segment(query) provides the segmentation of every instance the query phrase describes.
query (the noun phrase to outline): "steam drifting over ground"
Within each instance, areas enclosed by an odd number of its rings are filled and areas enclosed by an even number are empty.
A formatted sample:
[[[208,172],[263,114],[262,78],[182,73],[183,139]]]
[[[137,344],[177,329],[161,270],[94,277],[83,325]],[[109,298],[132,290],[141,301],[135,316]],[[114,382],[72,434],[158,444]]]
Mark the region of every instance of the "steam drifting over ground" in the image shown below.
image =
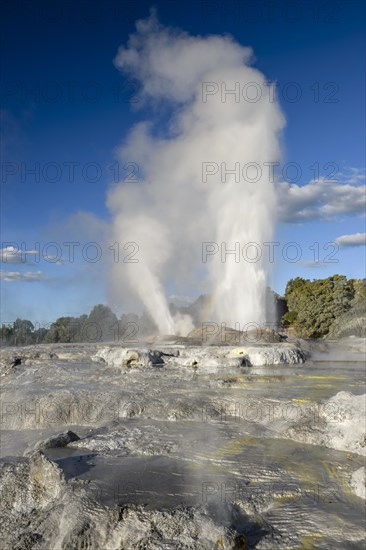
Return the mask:
[[[187,334],[192,327],[189,317],[171,317],[164,285],[174,283],[174,293],[184,293],[187,288],[206,288],[213,296],[209,320],[228,323],[232,327],[237,321],[262,323],[265,319],[265,294],[267,266],[264,261],[235,261],[233,256],[215,257],[203,262],[202,251],[206,243],[225,243],[227,251],[234,249],[236,243],[264,243],[271,240],[274,226],[275,196],[268,172],[262,174],[255,183],[237,183],[234,173],[226,172],[224,183],[220,173],[214,174],[205,182],[204,174],[212,172],[212,164],[224,162],[228,172],[238,163],[256,163],[261,166],[278,161],[280,156],[279,134],[285,123],[277,103],[270,100],[271,88],[267,86],[264,75],[249,65],[253,58],[251,49],[238,44],[228,36],[193,37],[181,31],[162,27],[153,12],[149,19],[138,22],[127,46],[120,48],[115,60],[116,67],[140,84],[139,105],[146,109],[146,120],[135,124],[119,150],[120,159],[125,163],[135,161],[143,177],[143,183],[120,183],[109,193],[108,204],[113,214],[113,229],[115,240],[137,244],[134,261],[130,263],[114,263],[112,277],[115,298],[122,304],[131,292],[153,317],[161,333],[168,334],[178,333]],[[261,98],[254,102],[238,101],[234,94],[211,93],[224,83],[227,90],[234,90],[238,81],[261,89]]]

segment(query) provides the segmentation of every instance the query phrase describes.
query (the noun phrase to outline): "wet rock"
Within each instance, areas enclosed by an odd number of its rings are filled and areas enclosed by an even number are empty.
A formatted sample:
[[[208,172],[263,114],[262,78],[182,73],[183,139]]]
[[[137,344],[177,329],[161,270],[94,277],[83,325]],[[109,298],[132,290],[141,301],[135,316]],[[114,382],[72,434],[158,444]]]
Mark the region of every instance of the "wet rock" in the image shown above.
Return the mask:
[[[323,445],[330,448],[351,452],[362,455],[366,455],[365,439],[366,395],[355,395],[349,392],[341,391],[329,399],[309,415],[296,423],[287,430],[286,435],[298,441],[318,445]]]
[[[138,548],[148,548],[152,550],[160,550],[164,548],[175,548],[196,550],[213,549],[227,550],[235,548],[235,534],[225,527],[218,527],[211,518],[206,515],[204,511],[188,507],[181,506],[171,511],[147,512],[140,506],[129,505],[121,511],[126,531],[134,533],[134,537],[123,537],[123,547],[127,550],[134,550]]]
[[[93,360],[105,362],[109,366],[127,368],[142,368],[162,365],[164,364],[163,353],[156,350],[134,350],[118,347],[107,347],[99,350],[93,358]]]
[[[59,467],[41,452],[31,452],[26,458],[0,463],[0,485],[3,497],[0,502],[0,511],[2,519],[1,547],[5,550],[50,550],[50,548],[70,550],[99,550],[108,548],[110,550],[145,548],[160,550],[162,548],[188,548],[192,550],[212,549],[220,541],[218,548],[228,550],[234,548],[234,541],[237,534],[234,530],[218,524],[202,509],[179,506],[173,510],[163,511],[147,510],[141,505],[129,505],[106,508],[85,491],[84,485],[76,482],[66,481]]]
[[[305,362],[305,355],[302,349],[291,344],[277,344],[273,346],[265,345],[254,347],[216,347],[216,346],[201,348],[193,347],[184,349],[174,363],[178,365],[196,367],[198,371],[213,372],[223,367],[263,366],[270,365],[295,364],[301,364]]]
[[[366,469],[364,466],[352,473],[350,484],[353,491],[357,496],[363,499],[366,499]]]
[[[172,350],[168,352],[169,351],[164,351],[162,352],[162,356],[171,357],[179,357],[180,353],[180,350],[178,349],[172,349]]]
[[[45,360],[58,358],[58,357],[55,353],[49,352],[51,353],[44,353],[40,354],[39,359],[41,360]]]
[[[223,366],[258,366],[288,364],[300,364],[306,361],[306,355],[301,348],[289,343],[279,343],[274,345],[266,344],[240,348],[234,348],[222,346],[189,346],[182,349],[158,350],[137,349],[133,350],[120,347],[109,347],[100,349],[93,358],[94,361],[104,362],[109,366],[127,368],[143,368],[161,366],[165,364],[176,366],[191,367],[209,372],[213,372]]]
[[[364,445],[365,437],[366,399],[366,395],[355,395],[349,392],[341,391],[327,401],[325,405],[320,409],[320,413],[325,422],[325,433],[328,442],[328,446],[338,449],[351,451],[360,454],[366,455],[366,449]]]
[[[236,348],[230,351],[228,355],[229,358],[242,358],[243,360],[242,364],[249,366],[260,366],[286,364],[301,364],[305,362],[305,355],[302,349],[288,344],[284,344],[280,345],[264,347],[254,347]]]
[[[148,354],[148,366],[160,366],[164,365],[164,358],[163,360],[164,353],[160,351],[154,350],[150,350]]]
[[[53,352],[44,349],[42,352],[38,351],[33,347],[26,347],[24,348],[20,347],[15,349],[10,349],[2,350],[1,355],[0,369],[3,374],[8,374],[13,369],[19,366],[32,366],[38,363],[49,360],[57,359],[57,355]]]
[[[120,429],[110,432],[89,436],[69,444],[70,447],[83,448],[99,452],[107,453],[117,451],[123,455],[135,454],[136,455],[147,455],[152,456],[169,454],[177,449],[177,445],[172,441],[167,440],[158,428],[149,427],[149,433],[144,433],[142,430],[137,428],[129,429],[121,427]]]
[[[25,514],[35,508],[43,509],[56,500],[61,497],[66,483],[62,471],[55,463],[51,461],[40,451],[32,451],[23,459],[14,459],[10,462],[2,461],[0,464],[0,476],[2,492],[1,507],[6,508],[10,512],[15,515],[18,513]]]
[[[38,442],[35,444],[34,449],[37,450],[52,448],[57,448],[66,447],[70,443],[79,440],[79,436],[73,432],[69,430],[46,439]]]

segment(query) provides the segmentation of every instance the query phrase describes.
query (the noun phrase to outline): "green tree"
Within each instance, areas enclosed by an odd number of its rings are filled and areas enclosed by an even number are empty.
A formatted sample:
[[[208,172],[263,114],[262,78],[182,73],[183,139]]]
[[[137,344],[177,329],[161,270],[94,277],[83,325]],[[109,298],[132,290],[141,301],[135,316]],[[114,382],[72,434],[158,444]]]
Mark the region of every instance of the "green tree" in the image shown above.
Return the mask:
[[[91,311],[84,325],[85,330],[84,331],[87,335],[87,341],[114,341],[116,334],[118,331],[118,321],[117,317],[110,308],[111,307],[101,304],[97,304]]]
[[[33,334],[34,326],[32,322],[28,320],[24,320],[17,318],[13,325],[13,345],[29,345],[33,343]]]
[[[7,324],[2,324],[0,331],[0,342],[1,346],[7,346],[12,345],[13,339],[13,325]]]
[[[45,337],[45,343],[68,343],[75,342],[75,336],[78,330],[78,322],[77,318],[71,317],[60,317],[52,324]]]
[[[289,281],[286,287],[285,298],[287,303],[288,311],[283,317],[284,323],[292,326],[299,335],[303,336],[316,338],[323,337],[329,333],[330,328],[336,319],[347,312],[352,306],[352,301],[355,296],[355,287],[353,281],[348,281],[346,277],[341,275],[334,275],[325,279],[311,281],[306,279],[298,278]]]

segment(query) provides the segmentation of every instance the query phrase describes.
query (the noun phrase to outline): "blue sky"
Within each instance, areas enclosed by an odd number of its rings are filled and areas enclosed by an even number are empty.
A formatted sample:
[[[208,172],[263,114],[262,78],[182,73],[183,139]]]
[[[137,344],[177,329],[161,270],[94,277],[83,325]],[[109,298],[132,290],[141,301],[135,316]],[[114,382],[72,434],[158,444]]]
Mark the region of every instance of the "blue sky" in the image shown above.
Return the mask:
[[[57,248],[48,242],[98,242],[111,219],[106,202],[107,190],[115,178],[111,166],[116,162],[115,151],[133,124],[146,116],[146,111],[134,109],[135,84],[122,76],[113,63],[119,46],[125,45],[137,19],[148,17],[150,6],[155,6],[161,24],[180,28],[193,35],[230,34],[239,43],[253,48],[256,67],[277,84],[279,100],[287,121],[283,136],[284,164],[293,162],[301,168],[302,175],[295,183],[300,187],[298,200],[287,204],[275,238],[282,244],[295,241],[302,247],[302,260],[295,263],[278,260],[271,282],[274,289],[283,293],[287,279],[296,276],[315,278],[341,273],[351,277],[364,277],[365,249],[360,238],[341,240],[335,264],[322,262],[331,250],[322,248],[339,237],[365,233],[365,220],[360,193],[364,181],[365,149],[365,2],[356,0],[338,1],[265,1],[252,2],[148,1],[51,2],[29,0],[4,3],[2,21],[2,182],[2,247],[15,245],[31,252],[23,262],[13,250],[2,256],[2,322],[13,322],[17,316],[41,322],[50,321],[61,315],[85,313],[96,303],[110,300],[106,286],[105,265],[86,261],[79,249],[73,264],[65,258],[65,246],[61,250],[62,258],[56,263]],[[301,190],[314,178],[315,165],[319,167],[319,180],[337,168],[336,183],[312,189],[310,204]],[[319,262],[312,266],[314,242],[319,242]],[[39,179],[27,170],[39,164]],[[38,242],[45,255],[36,255]],[[113,252],[103,249],[104,257]],[[345,193],[336,191],[345,185]],[[96,252],[91,248],[83,254]]]

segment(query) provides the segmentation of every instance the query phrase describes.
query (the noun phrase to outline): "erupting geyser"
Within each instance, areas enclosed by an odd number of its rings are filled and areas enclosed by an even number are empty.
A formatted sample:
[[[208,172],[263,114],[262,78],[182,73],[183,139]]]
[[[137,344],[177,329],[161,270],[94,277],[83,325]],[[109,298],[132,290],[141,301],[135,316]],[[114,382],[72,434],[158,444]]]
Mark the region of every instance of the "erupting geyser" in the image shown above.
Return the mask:
[[[182,316],[173,318],[169,310],[166,288],[175,293],[194,289],[210,293],[213,298],[208,320],[222,322],[233,327],[238,323],[263,323],[265,319],[265,299],[267,264],[263,253],[265,243],[271,241],[275,220],[275,193],[269,167],[280,159],[279,134],[285,123],[271,88],[259,71],[250,66],[252,51],[227,36],[190,36],[183,32],[162,27],[153,13],[149,19],[137,22],[137,32],[130,37],[127,47],[121,47],[114,63],[127,77],[139,82],[141,88],[134,104],[145,109],[147,120],[134,126],[119,151],[121,162],[137,164],[139,182],[120,182],[109,194],[108,204],[113,214],[113,232],[115,240],[121,243],[136,243],[138,250],[130,262],[126,259],[113,265],[113,288],[118,300],[124,304],[131,293],[142,302],[155,321],[161,334],[186,333],[192,328],[191,320]],[[256,243],[246,257],[242,254],[242,246]]]

